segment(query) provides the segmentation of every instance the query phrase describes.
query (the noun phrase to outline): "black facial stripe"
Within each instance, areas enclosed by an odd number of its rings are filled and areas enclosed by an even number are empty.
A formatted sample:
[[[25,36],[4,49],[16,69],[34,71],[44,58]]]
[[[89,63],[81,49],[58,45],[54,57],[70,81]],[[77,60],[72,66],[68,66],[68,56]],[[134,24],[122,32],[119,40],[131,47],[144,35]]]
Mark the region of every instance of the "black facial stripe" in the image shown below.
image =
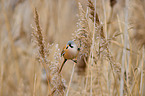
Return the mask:
[[[68,49],[68,46],[65,48]]]
[[[75,47],[71,46],[69,47],[73,48]]]
[[[70,44],[68,45],[72,48],[74,47]]]

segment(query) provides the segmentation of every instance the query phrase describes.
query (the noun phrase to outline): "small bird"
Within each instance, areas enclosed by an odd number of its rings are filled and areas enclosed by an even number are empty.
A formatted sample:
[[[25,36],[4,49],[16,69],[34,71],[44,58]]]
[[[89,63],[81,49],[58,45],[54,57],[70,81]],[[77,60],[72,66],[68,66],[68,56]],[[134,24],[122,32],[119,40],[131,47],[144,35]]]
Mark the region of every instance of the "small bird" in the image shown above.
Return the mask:
[[[72,41],[68,41],[68,42],[63,49],[61,53],[62,54],[60,55],[64,57],[64,60],[59,70],[59,74],[61,72],[62,68],[63,67],[65,63],[68,59],[73,61],[73,62],[77,63],[77,60],[72,60],[75,58],[76,58],[80,49],[81,48],[78,48],[76,44]]]

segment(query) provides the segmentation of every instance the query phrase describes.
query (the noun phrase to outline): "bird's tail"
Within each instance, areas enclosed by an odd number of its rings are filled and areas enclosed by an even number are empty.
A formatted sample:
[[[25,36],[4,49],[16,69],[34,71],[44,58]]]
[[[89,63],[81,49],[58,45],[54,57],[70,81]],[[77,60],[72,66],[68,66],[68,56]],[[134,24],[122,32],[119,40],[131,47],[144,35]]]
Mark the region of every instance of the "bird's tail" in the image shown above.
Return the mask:
[[[68,59],[64,59],[64,61],[61,66],[58,72],[60,73],[64,65],[67,60]]]

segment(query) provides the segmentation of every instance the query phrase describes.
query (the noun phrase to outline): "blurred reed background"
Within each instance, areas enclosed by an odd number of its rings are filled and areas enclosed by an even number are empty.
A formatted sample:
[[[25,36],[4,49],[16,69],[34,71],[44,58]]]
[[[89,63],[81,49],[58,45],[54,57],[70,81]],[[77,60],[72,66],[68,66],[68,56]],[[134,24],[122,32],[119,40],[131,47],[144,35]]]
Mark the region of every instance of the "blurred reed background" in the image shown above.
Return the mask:
[[[145,23],[145,0],[0,0],[0,71],[0,96],[62,96],[64,95],[69,96],[103,96],[101,95],[110,96],[145,96],[144,77],[144,65]],[[74,66],[72,61],[67,61],[61,73],[57,72],[64,58],[59,56],[63,47],[69,40],[74,40],[79,47],[81,42],[81,50],[78,56],[78,62],[75,67],[75,71],[72,70]]]

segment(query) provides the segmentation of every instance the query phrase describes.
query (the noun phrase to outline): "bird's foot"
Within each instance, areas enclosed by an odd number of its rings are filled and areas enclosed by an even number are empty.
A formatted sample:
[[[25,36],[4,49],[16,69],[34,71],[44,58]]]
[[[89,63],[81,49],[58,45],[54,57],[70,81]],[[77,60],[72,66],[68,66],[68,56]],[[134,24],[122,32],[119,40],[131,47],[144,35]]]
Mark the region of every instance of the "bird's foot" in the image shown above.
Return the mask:
[[[77,63],[77,60],[71,60],[76,63]]]

